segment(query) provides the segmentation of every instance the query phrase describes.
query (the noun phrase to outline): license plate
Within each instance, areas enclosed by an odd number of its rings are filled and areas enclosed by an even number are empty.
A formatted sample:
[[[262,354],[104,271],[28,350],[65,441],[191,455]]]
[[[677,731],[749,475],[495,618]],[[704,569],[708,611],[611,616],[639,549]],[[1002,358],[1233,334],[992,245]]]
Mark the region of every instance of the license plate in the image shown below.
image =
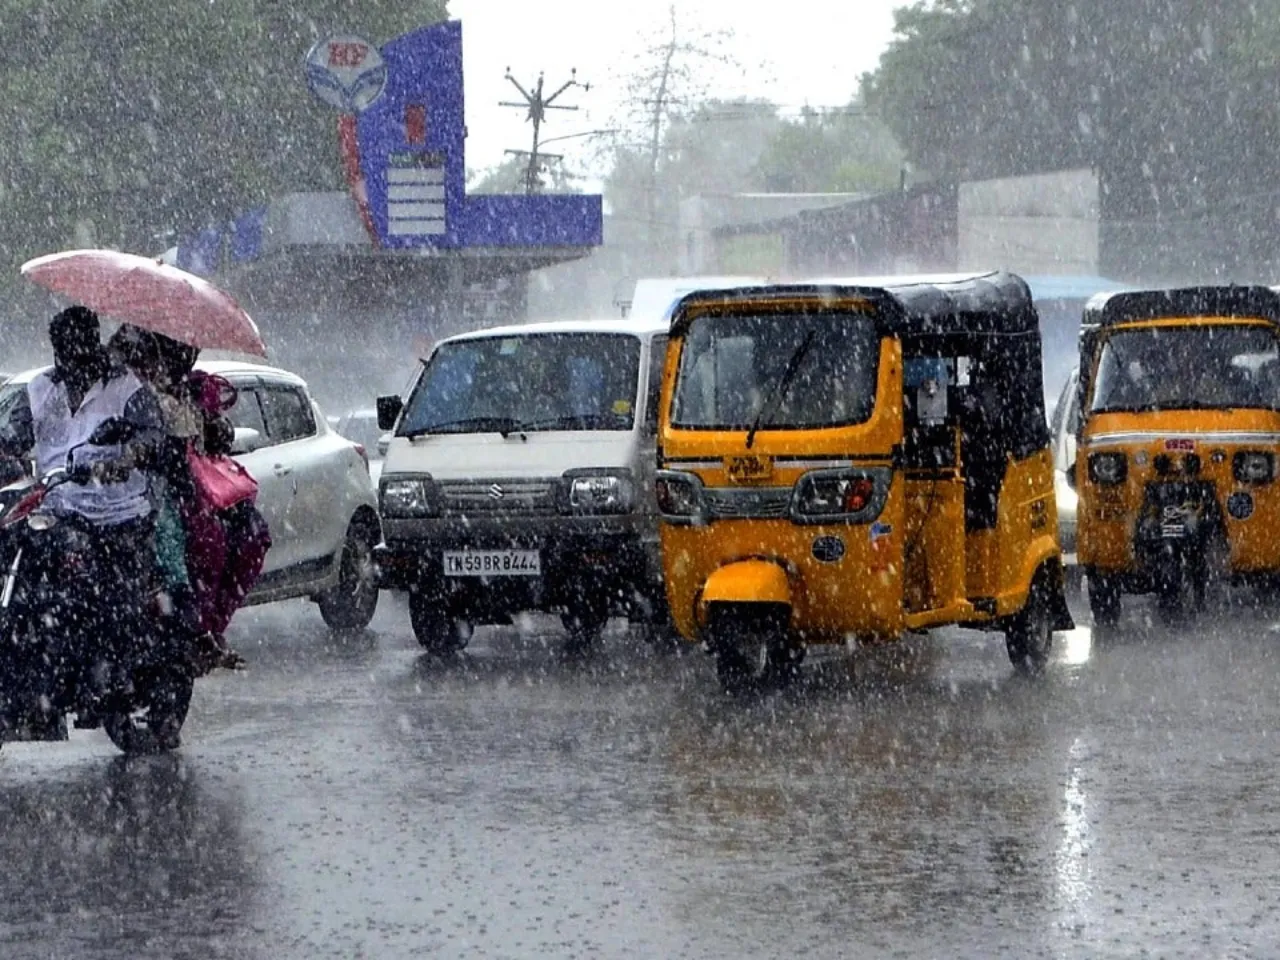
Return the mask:
[[[540,551],[507,549],[497,550],[476,550],[447,551],[443,553],[444,574],[451,577],[522,576],[541,576]]]
[[[1187,535],[1187,518],[1188,512],[1184,508],[1174,507],[1165,507],[1162,514],[1160,529],[1162,538],[1169,539],[1183,538]]]
[[[729,481],[733,483],[749,483],[762,481],[770,478],[773,471],[773,463],[771,458],[763,456],[748,455],[746,456],[734,456],[726,458],[725,466]]]

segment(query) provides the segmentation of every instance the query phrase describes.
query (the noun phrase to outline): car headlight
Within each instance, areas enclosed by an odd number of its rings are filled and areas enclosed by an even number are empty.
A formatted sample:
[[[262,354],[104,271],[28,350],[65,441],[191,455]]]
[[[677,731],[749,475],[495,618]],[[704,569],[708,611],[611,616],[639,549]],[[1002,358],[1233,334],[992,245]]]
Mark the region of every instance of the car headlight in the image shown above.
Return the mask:
[[[1093,483],[1101,485],[1116,485],[1124,482],[1127,477],[1127,459],[1124,453],[1120,452],[1093,453],[1088,459],[1088,466],[1089,478]]]
[[[655,481],[655,493],[658,510],[664,519],[673,522],[692,523],[701,521],[704,516],[704,505],[701,479],[694,474],[688,472],[663,470],[657,473]]]
[[[1233,461],[1233,475],[1237,481],[1250,484],[1257,484],[1270,482],[1275,477],[1275,459],[1273,453],[1262,451],[1242,451],[1235,454]]]
[[[633,485],[629,475],[607,474],[568,475],[568,502],[570,511],[574,513],[597,514],[617,514],[629,512],[635,503]]]
[[[809,472],[800,478],[794,493],[792,511],[794,518],[802,522],[869,522],[879,516],[884,507],[892,472],[882,469],[860,469],[856,470],[822,470]]]
[[[383,478],[380,485],[380,508],[383,516],[393,518],[414,518],[435,516],[440,512],[435,491],[434,481],[426,475],[396,476]]]

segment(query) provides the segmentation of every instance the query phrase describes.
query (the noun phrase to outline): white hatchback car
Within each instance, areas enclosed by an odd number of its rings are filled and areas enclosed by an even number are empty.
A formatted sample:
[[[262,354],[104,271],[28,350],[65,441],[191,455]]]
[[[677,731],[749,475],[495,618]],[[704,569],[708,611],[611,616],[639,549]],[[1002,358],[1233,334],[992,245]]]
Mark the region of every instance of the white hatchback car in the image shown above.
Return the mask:
[[[1051,418],[1050,425],[1056,499],[1058,515],[1059,537],[1069,575],[1076,571],[1077,492],[1069,481],[1070,470],[1074,467],[1076,456],[1076,437],[1081,423],[1078,398],[1078,369],[1073,369],[1062,389]]]
[[[361,630],[372,620],[379,596],[373,580],[372,551],[381,539],[376,490],[370,476],[368,460],[359,446],[335,433],[313,400],[304,381],[292,373],[266,365],[226,361],[200,361],[196,368],[226,378],[236,387],[240,396],[228,415],[236,429],[234,456],[259,483],[256,505],[267,521],[273,542],[260,577],[245,605],[252,605],[296,598],[315,599],[326,624],[337,630]],[[17,397],[44,367],[20,373],[0,387],[0,425],[7,419]]]

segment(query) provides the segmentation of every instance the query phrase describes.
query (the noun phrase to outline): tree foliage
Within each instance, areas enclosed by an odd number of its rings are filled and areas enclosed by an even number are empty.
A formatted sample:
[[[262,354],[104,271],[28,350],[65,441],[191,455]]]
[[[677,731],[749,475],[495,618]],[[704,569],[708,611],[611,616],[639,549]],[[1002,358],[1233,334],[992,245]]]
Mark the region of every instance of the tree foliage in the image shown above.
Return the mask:
[[[899,139],[913,160],[944,176],[965,180],[1087,165],[1101,171],[1114,215],[1141,216],[1156,210],[1186,210],[1247,196],[1274,183],[1277,172],[1277,42],[1280,38],[1280,1],[1267,0],[935,0],[915,3],[896,12],[895,38],[876,71],[863,79],[863,96]]]
[[[0,123],[9,135],[0,141],[0,253],[8,263],[77,241],[155,251],[171,232],[183,233],[284,191],[339,186],[334,113],[309,95],[301,63],[309,47],[328,30],[353,30],[379,42],[446,16],[444,0],[296,0],[169,0],[162,4],[127,0],[3,0],[0,13],[6,32],[5,52],[0,55]]]

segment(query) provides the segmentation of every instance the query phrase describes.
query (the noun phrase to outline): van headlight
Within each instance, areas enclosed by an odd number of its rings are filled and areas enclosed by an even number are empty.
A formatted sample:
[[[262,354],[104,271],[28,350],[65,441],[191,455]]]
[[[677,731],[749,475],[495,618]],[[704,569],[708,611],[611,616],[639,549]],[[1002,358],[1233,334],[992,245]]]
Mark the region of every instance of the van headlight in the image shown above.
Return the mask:
[[[1236,453],[1233,459],[1233,475],[1237,481],[1249,484],[1258,484],[1270,482],[1275,477],[1275,459],[1273,454],[1265,451],[1242,451]]]
[[[382,516],[390,518],[421,518],[439,515],[439,503],[434,482],[428,474],[417,475],[398,475],[382,478],[379,493],[380,509]]]
[[[792,502],[792,516],[798,522],[869,522],[877,518],[883,510],[892,476],[891,471],[883,468],[867,468],[812,471],[803,475],[797,483]]]
[[[630,512],[635,502],[633,482],[629,474],[622,472],[567,473],[565,479],[568,485],[567,498],[569,512],[577,514],[620,514]]]
[[[660,470],[655,477],[655,493],[658,510],[664,520],[677,523],[698,523],[705,520],[705,506],[702,493],[703,487],[701,480],[697,475],[683,471]]]
[[[1127,477],[1127,459],[1124,453],[1120,452],[1093,453],[1088,459],[1088,471],[1090,480],[1095,484],[1104,485],[1117,485],[1124,482]]]

